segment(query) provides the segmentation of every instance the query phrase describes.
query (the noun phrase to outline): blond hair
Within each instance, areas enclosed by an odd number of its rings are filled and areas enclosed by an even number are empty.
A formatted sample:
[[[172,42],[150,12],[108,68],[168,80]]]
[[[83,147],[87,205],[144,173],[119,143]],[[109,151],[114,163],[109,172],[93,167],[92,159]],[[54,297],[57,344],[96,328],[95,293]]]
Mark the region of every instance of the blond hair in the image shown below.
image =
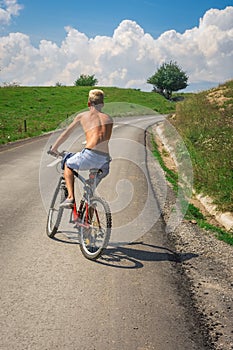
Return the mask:
[[[90,90],[89,93],[88,101],[93,105],[97,105],[105,103],[104,102],[104,92],[102,90],[98,89],[92,89],[94,90]]]

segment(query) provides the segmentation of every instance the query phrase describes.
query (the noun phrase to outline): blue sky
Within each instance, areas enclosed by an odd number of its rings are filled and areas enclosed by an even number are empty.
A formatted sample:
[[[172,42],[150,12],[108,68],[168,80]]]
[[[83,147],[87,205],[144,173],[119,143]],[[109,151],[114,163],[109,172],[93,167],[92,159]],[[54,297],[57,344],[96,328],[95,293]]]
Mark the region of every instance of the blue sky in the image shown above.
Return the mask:
[[[104,0],[100,1],[90,0],[50,0],[46,1],[38,0],[22,0],[17,2],[23,6],[19,17],[15,17],[10,26],[5,28],[4,32],[15,31],[19,31],[24,33],[30,35],[32,42],[36,44],[42,39],[52,40],[58,43],[62,41],[65,35],[64,26],[71,26],[86,34],[89,38],[98,35],[102,35],[111,36],[116,28],[122,20],[129,19],[137,22],[144,30],[156,38],[164,32],[173,29],[181,33],[188,29],[198,26],[199,20],[205,13],[210,8],[224,9],[226,6],[233,5],[233,1],[217,0],[197,0],[193,1],[181,0],[176,1],[172,0],[120,0],[116,1]]]
[[[211,87],[232,78],[233,64],[233,1],[217,0],[176,1],[166,0],[127,0],[109,1],[50,0],[46,1],[38,0],[0,0],[0,65],[1,69],[0,84],[17,82],[21,85],[52,85],[59,81],[65,85],[71,85],[80,74],[95,74],[100,85],[109,85],[138,88],[145,90],[152,89],[145,82],[162,63],[171,60],[175,61],[186,71],[190,78],[190,91]]]

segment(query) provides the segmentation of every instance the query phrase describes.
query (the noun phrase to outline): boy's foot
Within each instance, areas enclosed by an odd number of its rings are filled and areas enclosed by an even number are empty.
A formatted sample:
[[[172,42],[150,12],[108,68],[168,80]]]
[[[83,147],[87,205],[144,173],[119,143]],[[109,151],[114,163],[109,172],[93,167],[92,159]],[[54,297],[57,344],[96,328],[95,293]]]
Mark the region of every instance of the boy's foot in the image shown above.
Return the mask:
[[[61,203],[60,206],[61,208],[68,209],[72,209],[74,206],[74,201],[75,203],[74,199],[67,199]]]

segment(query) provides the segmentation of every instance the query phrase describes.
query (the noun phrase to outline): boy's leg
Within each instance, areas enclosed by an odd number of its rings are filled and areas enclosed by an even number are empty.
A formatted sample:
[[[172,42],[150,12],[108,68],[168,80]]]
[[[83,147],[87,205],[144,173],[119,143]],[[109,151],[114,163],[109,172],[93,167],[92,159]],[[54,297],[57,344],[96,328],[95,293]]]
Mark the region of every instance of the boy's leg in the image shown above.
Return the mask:
[[[74,200],[74,175],[72,169],[68,168],[67,165],[65,165],[64,174],[65,179],[68,192],[68,199],[73,200]]]
[[[74,175],[72,170],[65,165],[64,171],[64,175],[68,192],[68,196],[60,205],[60,207],[64,208],[71,209],[74,207]]]

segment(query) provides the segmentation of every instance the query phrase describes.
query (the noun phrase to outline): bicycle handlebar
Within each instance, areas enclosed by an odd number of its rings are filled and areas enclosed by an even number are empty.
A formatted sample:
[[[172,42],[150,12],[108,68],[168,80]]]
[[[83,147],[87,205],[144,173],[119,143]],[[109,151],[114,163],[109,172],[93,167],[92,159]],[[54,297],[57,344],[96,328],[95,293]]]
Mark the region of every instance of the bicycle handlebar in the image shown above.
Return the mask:
[[[56,158],[63,158],[66,152],[64,151],[56,153],[57,152],[52,152],[51,150],[52,146],[50,146],[49,150],[47,151],[47,155],[48,154]]]

